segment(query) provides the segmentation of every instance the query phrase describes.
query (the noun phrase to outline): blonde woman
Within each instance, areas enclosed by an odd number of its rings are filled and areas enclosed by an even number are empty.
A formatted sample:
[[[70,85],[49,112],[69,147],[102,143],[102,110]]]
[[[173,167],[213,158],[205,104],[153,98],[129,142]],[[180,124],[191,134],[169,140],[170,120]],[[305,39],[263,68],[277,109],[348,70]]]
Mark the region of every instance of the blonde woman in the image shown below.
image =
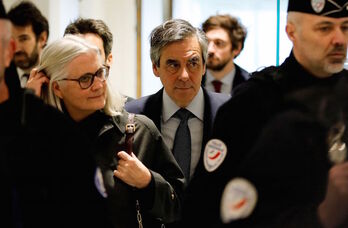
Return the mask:
[[[41,95],[47,103],[57,108],[74,120],[85,133],[85,143],[90,145],[90,150],[94,155],[99,168],[96,173],[96,186],[101,195],[107,199],[109,207],[109,214],[114,227],[139,227],[139,223],[143,223],[144,227],[160,227],[164,223],[176,221],[180,212],[180,203],[184,179],[183,175],[170,150],[166,147],[161,135],[151,120],[141,115],[135,115],[134,120],[130,120],[129,115],[124,109],[124,99],[118,94],[111,91],[107,80],[109,69],[104,65],[98,49],[81,38],[69,35],[50,44],[44,49],[38,68],[32,71],[27,86],[34,89],[37,95]],[[135,127],[133,152],[129,154],[125,152],[125,126],[130,121],[134,121]]]

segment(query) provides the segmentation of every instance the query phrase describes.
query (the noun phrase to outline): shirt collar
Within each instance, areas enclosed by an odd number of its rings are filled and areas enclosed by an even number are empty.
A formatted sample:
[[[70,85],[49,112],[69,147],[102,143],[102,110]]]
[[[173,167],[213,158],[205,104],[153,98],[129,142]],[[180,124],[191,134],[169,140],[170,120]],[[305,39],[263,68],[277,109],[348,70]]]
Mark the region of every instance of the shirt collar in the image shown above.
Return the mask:
[[[220,80],[223,84],[231,84],[235,75],[236,71],[236,67],[235,66],[233,70],[232,70],[227,74]],[[210,70],[207,70],[207,75],[206,73],[207,79],[206,77],[207,83],[211,83],[214,80],[216,80],[214,76],[212,74]]]
[[[200,87],[199,91],[191,102],[186,108],[188,110],[193,114],[199,119],[203,121],[204,113],[204,97],[202,88]],[[163,93],[163,98],[162,103],[163,101],[162,108],[163,106],[162,113],[162,117],[164,122],[168,121],[180,108],[180,107],[175,104],[175,102],[169,97],[164,88]]]
[[[28,72],[21,69],[22,68],[16,67],[17,71],[18,74],[21,79],[25,73],[26,74],[30,75],[30,73],[31,71]]]

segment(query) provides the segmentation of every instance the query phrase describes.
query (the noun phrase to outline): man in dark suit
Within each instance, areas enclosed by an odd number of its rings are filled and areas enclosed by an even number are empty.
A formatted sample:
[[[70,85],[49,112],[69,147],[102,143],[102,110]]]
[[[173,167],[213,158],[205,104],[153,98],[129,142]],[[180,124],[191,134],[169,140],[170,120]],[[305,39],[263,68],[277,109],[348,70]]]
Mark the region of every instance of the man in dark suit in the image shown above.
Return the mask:
[[[184,173],[188,186],[192,178],[200,175],[203,170],[203,159],[201,155],[208,138],[209,138],[216,112],[220,105],[228,99],[229,95],[210,92],[201,87],[202,76],[205,71],[205,67],[208,44],[207,39],[204,33],[190,24],[186,21],[177,19],[168,21],[157,27],[153,30],[150,36],[151,56],[153,71],[156,76],[160,78],[164,88],[160,90],[155,94],[132,101],[126,104],[127,111],[143,114],[152,119],[161,132],[166,143],[173,153]],[[179,133],[181,128],[181,122],[176,115],[183,109],[189,110],[191,117],[188,121],[188,125],[190,134],[187,138],[191,139],[191,146],[184,146],[181,150],[189,150],[188,155],[183,160],[188,161],[189,170],[177,153],[176,151],[177,143],[184,133]],[[189,198],[192,196],[186,192],[184,197]],[[178,227],[183,227],[182,224],[174,224]]]
[[[28,1],[21,1],[12,6],[8,13],[8,17],[12,23],[12,34],[16,43],[16,48],[13,60],[16,66],[17,74],[19,78],[21,87],[24,88],[28,79],[30,72],[39,62],[39,58],[43,49],[46,45],[49,35],[49,24],[47,20],[40,11],[32,2]]]
[[[156,76],[160,78],[164,88],[152,95],[144,97],[126,104],[126,109],[130,112],[139,113],[143,114],[152,119],[162,134],[169,148],[173,150],[176,138],[175,134],[179,126],[180,121],[175,114],[179,109],[185,109],[191,111],[191,117],[188,121],[191,139],[191,144],[190,153],[186,159],[190,160],[189,169],[185,177],[188,183],[194,173],[198,173],[201,168],[201,152],[208,138],[216,112],[219,106],[227,100],[230,96],[209,92],[201,87],[202,76],[205,72],[205,68],[207,48],[207,40],[204,33],[187,22],[183,20],[170,20],[155,28],[150,35],[151,54],[151,58],[153,65],[153,71]],[[184,172],[186,168],[181,166]]]
[[[209,42],[208,48],[207,69],[207,73],[203,78],[202,83],[207,90],[214,91],[220,93],[232,94],[234,88],[245,81],[250,77],[249,73],[238,65],[234,63],[235,58],[239,55],[243,48],[247,32],[244,26],[240,23],[238,19],[230,15],[226,14],[227,15],[217,15],[209,17],[203,24],[202,27],[203,31],[205,32]]]
[[[173,153],[185,175],[187,185],[193,176],[199,176],[204,169],[203,164],[202,151],[210,135],[214,118],[219,106],[229,99],[229,95],[210,92],[201,87],[202,76],[205,72],[205,68],[207,49],[207,39],[204,33],[187,22],[187,21],[177,19],[175,20],[170,20],[155,28],[150,35],[150,53],[155,76],[159,77],[164,87],[156,93],[127,103],[125,108],[130,112],[143,114],[153,120],[157,127],[161,132],[166,143]],[[187,122],[189,130],[188,136],[181,130],[183,121],[178,118],[178,113],[187,109],[190,117]],[[177,224],[170,224],[169,227],[182,227],[179,221]],[[185,198],[190,198],[189,194],[185,192]],[[181,139],[191,139],[188,143]],[[187,153],[182,156],[177,151]]]

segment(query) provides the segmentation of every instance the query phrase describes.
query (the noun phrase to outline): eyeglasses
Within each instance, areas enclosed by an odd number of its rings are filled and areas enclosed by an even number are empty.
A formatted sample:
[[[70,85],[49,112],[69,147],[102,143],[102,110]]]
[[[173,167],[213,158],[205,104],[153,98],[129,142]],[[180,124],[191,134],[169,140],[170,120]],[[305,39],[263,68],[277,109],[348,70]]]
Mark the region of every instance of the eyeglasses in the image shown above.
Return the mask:
[[[82,90],[83,89],[88,89],[93,83],[96,76],[104,82],[108,77],[109,73],[109,66],[103,66],[97,70],[94,74],[90,73],[87,73],[83,75],[77,79],[71,79],[67,78],[61,79],[58,81],[65,80],[70,81],[74,81],[78,82]]]

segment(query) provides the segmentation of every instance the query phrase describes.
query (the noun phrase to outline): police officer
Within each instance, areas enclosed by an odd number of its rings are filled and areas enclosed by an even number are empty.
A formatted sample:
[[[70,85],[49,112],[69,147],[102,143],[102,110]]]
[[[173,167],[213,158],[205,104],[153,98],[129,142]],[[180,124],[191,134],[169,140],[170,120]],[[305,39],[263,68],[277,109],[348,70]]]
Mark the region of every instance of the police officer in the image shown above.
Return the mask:
[[[329,0],[313,1],[289,0],[286,33],[294,45],[290,55],[281,66],[267,68],[259,72],[255,72],[250,80],[236,90],[233,98],[223,106],[218,112],[213,132],[213,140],[208,142],[205,148],[204,156],[206,176],[191,181],[191,191],[197,193],[188,203],[188,211],[196,212],[185,217],[188,224],[196,224],[201,222],[204,227],[321,227],[336,227],[344,224],[348,217],[347,209],[348,201],[348,164],[340,159],[338,163],[335,158],[330,161],[329,150],[345,154],[345,141],[344,106],[335,108],[333,113],[329,104],[333,104],[336,88],[347,76],[347,71],[343,69],[346,58],[348,35],[348,0]],[[204,198],[205,207],[196,206]],[[347,91],[339,88],[340,92]]]

